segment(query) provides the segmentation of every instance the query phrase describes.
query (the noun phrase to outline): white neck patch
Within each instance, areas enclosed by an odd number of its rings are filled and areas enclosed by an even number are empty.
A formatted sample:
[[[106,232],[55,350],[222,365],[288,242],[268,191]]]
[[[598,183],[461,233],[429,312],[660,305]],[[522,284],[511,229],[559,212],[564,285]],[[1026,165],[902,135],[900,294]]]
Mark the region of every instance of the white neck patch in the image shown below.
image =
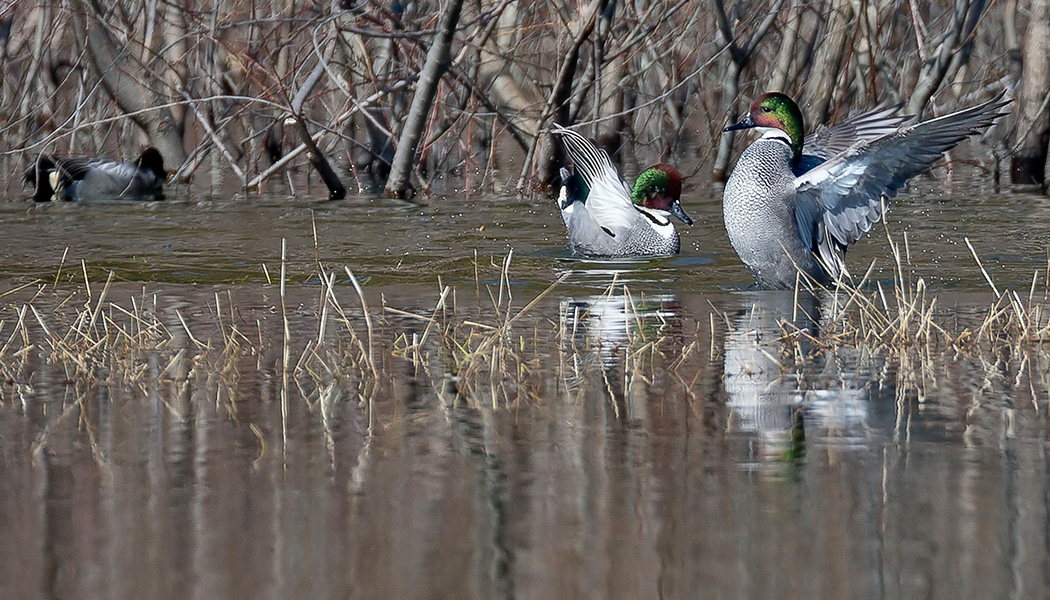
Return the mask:
[[[654,230],[663,237],[670,238],[675,235],[675,228],[670,219],[670,213],[666,211],[656,209],[652,209],[637,205],[634,206],[638,210],[652,217],[646,220]]]
[[[771,127],[756,127],[755,129],[761,132],[761,139],[779,140],[785,143],[790,147],[791,145],[791,138],[785,131],[779,128]]]

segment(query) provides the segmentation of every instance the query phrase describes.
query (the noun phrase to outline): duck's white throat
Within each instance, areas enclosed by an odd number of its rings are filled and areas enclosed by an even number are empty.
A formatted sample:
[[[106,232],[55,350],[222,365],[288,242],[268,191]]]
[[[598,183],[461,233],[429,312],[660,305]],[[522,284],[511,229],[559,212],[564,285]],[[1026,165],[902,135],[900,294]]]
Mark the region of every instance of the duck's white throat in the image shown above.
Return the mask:
[[[785,131],[779,128],[771,127],[756,127],[755,129],[761,133],[760,139],[765,140],[778,140],[783,142],[789,146],[791,146],[791,138]]]

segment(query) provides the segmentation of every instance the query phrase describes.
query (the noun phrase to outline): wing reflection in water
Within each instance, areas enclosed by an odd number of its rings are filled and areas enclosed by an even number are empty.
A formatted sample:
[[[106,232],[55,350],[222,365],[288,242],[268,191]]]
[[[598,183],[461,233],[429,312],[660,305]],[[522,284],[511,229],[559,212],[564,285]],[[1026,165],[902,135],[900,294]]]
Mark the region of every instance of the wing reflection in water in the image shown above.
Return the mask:
[[[745,298],[745,309],[732,318],[725,342],[724,381],[730,411],[729,430],[742,435],[748,441],[746,465],[790,462],[803,456],[808,443],[850,444],[865,439],[870,406],[868,385],[871,369],[863,365],[871,357],[847,350],[822,350],[811,341],[820,339],[822,316],[831,312],[832,295],[819,297],[800,293],[797,298],[793,292],[762,292],[749,293]]]
[[[606,294],[581,298],[564,298],[560,304],[560,323],[566,334],[566,341],[580,350],[593,350],[599,352],[604,367],[611,368],[621,349],[636,342],[641,346],[674,331],[680,331],[681,306],[673,294],[635,297],[625,290],[620,294]]]
[[[644,419],[645,406],[654,385],[662,388],[651,368],[651,353],[670,337],[682,337],[682,306],[673,294],[634,295],[624,287],[617,293],[611,288],[606,294],[561,300],[559,308],[560,324],[563,339],[561,356],[564,385],[573,396],[580,398],[592,394],[610,397],[617,414],[632,419]]]

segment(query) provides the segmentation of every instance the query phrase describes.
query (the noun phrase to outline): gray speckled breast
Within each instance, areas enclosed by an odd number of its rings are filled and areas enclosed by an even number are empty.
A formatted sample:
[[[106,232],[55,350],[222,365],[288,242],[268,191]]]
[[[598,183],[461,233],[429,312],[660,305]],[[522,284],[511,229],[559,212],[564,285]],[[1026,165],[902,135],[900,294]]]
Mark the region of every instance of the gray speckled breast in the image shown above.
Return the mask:
[[[725,226],[731,242],[738,255],[754,276],[759,285],[764,288],[788,289],[794,287],[798,267],[820,281],[824,281],[826,276],[809,249],[803,246],[794,215],[794,176],[789,167],[791,149],[777,140],[761,139],[751,144],[740,157],[724,189],[723,208]]]
[[[671,237],[666,237],[654,230],[648,220],[639,212],[631,227],[613,232],[615,237],[609,236],[593,219],[581,203],[576,203],[572,211],[562,213],[567,228],[570,247],[573,253],[582,255],[614,257],[639,256],[656,256],[676,254],[680,249],[680,239],[676,230]]]

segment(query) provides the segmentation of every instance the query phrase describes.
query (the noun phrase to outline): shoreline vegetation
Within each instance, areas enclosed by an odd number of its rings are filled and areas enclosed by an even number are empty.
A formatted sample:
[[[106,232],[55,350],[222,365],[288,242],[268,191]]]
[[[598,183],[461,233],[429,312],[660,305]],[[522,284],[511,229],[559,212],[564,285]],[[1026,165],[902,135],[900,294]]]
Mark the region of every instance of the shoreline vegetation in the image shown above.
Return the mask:
[[[567,5],[548,2],[526,6],[507,0],[387,3],[344,0],[327,3],[220,0],[193,6],[165,3],[71,1],[57,4],[33,0],[8,4],[2,12],[4,84],[0,104],[5,153],[28,163],[40,153],[136,156],[144,145],[157,145],[178,181],[189,181],[206,164],[232,174],[244,190],[283,180],[286,166],[308,165],[335,199],[356,188],[404,198],[429,191],[443,177],[462,177],[468,187],[530,191],[555,181],[558,158],[547,133],[553,124],[578,124],[623,163],[636,155],[693,165],[694,185],[727,177],[735,136],[721,132],[760,93],[778,89],[798,99],[810,124],[832,122],[886,100],[904,103],[905,112],[927,118],[985,100],[1005,90],[1016,102],[1014,113],[984,136],[984,157],[998,183],[1000,163],[1008,164],[1011,182],[1044,185],[1050,122],[1050,62],[1044,50],[1050,35],[1050,0],[987,2],[976,0],[897,3],[783,0],[740,3],[663,1],[645,5],[599,0]]]
[[[970,245],[976,265],[988,281],[987,304],[944,306],[914,271],[907,239],[895,240],[886,232],[896,263],[892,285],[867,280],[875,265],[857,280],[841,281],[835,289],[813,288],[800,279],[795,292],[757,292],[754,305],[742,316],[708,303],[709,310],[688,312],[671,297],[649,297],[612,277],[605,291],[582,299],[562,298],[567,273],[541,292],[520,299],[513,296],[513,251],[501,259],[477,257],[474,285],[448,286],[439,281],[430,308],[400,305],[383,295],[369,299],[352,269],[317,264],[306,281],[288,281],[286,262],[264,268],[269,284],[216,288],[212,299],[200,304],[177,300],[170,306],[149,286],[114,285],[113,274],[102,284],[91,281],[86,263],[77,269],[57,273],[53,281],[35,280],[0,294],[0,369],[6,402],[29,395],[42,380],[62,382],[81,395],[87,390],[114,384],[147,392],[159,385],[210,382],[226,387],[230,402],[236,397],[235,383],[249,370],[258,370],[279,389],[282,402],[299,395],[312,404],[351,398],[369,410],[407,375],[452,401],[504,407],[519,401],[542,401],[551,386],[572,388],[568,381],[592,369],[650,380],[658,375],[672,377],[691,388],[742,341],[777,366],[772,380],[799,378],[812,364],[846,352],[880,361],[883,377],[893,374],[900,395],[919,394],[944,382],[944,362],[969,361],[988,370],[989,376],[1027,382],[1035,399],[1047,394],[1050,332],[1050,268],[1033,274],[1030,290],[999,289]],[[557,363],[558,381],[551,381],[550,361]]]

